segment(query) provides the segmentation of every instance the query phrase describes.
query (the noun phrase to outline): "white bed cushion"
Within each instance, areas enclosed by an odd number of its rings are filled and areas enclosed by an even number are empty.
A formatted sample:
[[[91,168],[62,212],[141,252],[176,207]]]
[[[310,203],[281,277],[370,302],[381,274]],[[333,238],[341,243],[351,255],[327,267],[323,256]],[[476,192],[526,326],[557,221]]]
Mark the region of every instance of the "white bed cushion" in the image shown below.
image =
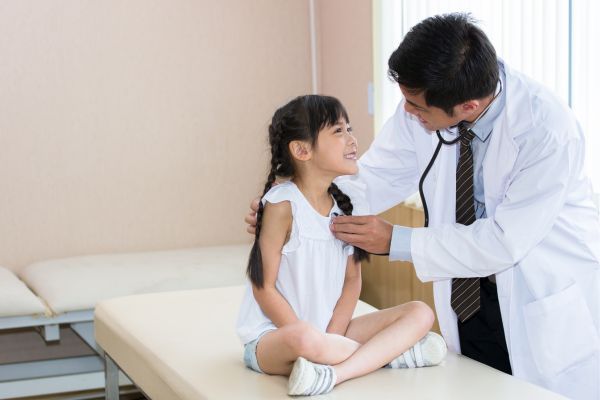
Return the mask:
[[[245,367],[242,360],[243,348],[235,333],[235,323],[244,288],[241,286],[135,296],[109,300],[98,305],[95,318],[96,339],[99,344],[143,391],[153,399],[191,400],[200,399],[286,399],[287,378],[259,374]],[[318,398],[329,399],[437,399],[450,398],[495,400],[500,399],[563,399],[560,396],[456,354],[449,354],[441,366],[408,370],[381,369],[364,377],[345,382],[329,394]],[[360,301],[355,315],[364,314],[375,309]]]
[[[180,250],[139,253],[111,254],[68,258],[45,261],[32,264],[21,270],[20,276],[47,304],[54,313],[91,309],[101,300],[128,295],[177,290],[181,290],[236,285],[244,282],[246,268],[250,245],[240,245],[203,247]]]
[[[46,309],[44,305],[36,295],[30,290],[27,287],[11,270],[0,266],[0,317],[40,315],[46,314]]]

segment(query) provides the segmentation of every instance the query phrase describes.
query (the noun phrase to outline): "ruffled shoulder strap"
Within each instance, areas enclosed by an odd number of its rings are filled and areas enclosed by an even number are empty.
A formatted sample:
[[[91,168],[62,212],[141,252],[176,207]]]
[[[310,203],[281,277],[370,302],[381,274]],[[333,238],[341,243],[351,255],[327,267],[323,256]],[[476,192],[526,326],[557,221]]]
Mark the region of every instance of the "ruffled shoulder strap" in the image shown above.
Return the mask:
[[[289,201],[293,204],[297,204],[298,200],[298,194],[296,189],[291,181],[287,181],[277,185],[273,187],[264,195],[262,199],[263,205],[267,202],[274,203],[278,203],[284,201]]]
[[[289,201],[291,205],[292,217],[292,229],[289,240],[283,247],[282,252],[284,254],[292,252],[298,249],[300,245],[300,225],[299,221],[304,219],[298,215],[299,205],[299,194],[297,189],[291,181],[286,181],[273,187],[265,194],[261,200],[264,206],[266,202],[275,204],[284,201]]]

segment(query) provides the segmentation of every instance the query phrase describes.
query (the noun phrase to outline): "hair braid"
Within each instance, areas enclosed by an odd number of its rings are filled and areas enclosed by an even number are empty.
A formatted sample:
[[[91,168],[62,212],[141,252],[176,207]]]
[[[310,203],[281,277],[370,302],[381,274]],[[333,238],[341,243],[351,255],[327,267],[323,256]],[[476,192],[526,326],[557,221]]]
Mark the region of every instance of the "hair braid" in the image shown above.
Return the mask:
[[[280,136],[281,125],[273,122],[269,127],[269,139],[271,147],[271,166],[258,206],[257,214],[256,215],[257,219],[255,231],[255,239],[250,253],[247,270],[247,274],[253,284],[259,288],[263,288],[264,278],[262,264],[262,256],[259,244],[259,239],[262,226],[262,219],[264,208],[262,200],[265,194],[269,191],[276,179],[277,175],[284,175],[278,172],[284,164],[282,159],[280,145]]]
[[[270,169],[257,210],[256,217],[255,239],[248,261],[247,274],[253,284],[259,288],[263,288],[264,282],[262,259],[259,243],[260,234],[262,229],[262,220],[264,208],[262,202],[262,198],[271,188],[277,177],[290,178],[296,174],[294,162],[289,150],[289,144],[293,141],[302,141],[314,145],[321,129],[327,126],[333,126],[342,118],[349,121],[347,112],[341,103],[335,98],[327,96],[308,95],[298,97],[276,110],[271,120],[268,130],[268,136],[271,154]],[[345,202],[334,195],[338,203],[343,203],[343,207],[349,206],[348,214],[353,210],[349,199]]]
[[[346,215],[352,215],[353,207],[351,200],[349,196],[342,192],[336,184],[332,182],[328,189],[328,193],[333,196],[336,201],[338,206],[342,211]],[[369,260],[369,253],[364,250],[359,248],[355,246],[355,249],[353,257],[355,261]]]

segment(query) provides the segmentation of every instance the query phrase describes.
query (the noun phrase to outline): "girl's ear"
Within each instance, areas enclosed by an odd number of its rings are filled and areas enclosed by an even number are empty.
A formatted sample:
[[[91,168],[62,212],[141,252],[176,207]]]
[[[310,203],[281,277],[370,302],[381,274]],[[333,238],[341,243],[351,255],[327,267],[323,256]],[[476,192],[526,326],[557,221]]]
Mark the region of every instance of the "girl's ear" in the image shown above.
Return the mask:
[[[299,161],[309,161],[312,157],[312,150],[311,146],[307,142],[296,140],[289,142],[289,151],[293,158]]]

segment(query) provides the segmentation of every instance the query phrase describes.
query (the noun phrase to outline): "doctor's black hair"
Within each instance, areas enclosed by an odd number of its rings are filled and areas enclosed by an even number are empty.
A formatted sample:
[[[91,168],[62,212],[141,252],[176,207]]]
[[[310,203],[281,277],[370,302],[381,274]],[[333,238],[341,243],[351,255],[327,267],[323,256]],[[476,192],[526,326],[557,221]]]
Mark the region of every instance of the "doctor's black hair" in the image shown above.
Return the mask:
[[[408,32],[399,46],[388,59],[388,74],[391,79],[409,90],[411,94],[423,93],[427,105],[443,109],[448,115],[453,116],[453,107],[466,101],[483,98],[494,93],[499,79],[499,69],[495,49],[483,31],[475,25],[475,21],[469,14],[459,13],[452,13],[430,17],[417,24]]]
[[[289,149],[289,143],[295,140],[308,142],[312,145],[316,144],[319,131],[325,127],[335,125],[341,117],[349,122],[348,114],[339,100],[333,97],[317,95],[305,95],[296,98],[277,110],[274,115],[268,130],[271,155],[270,170],[264,188],[262,197],[269,191],[277,177],[292,178],[296,172]],[[259,243],[263,210],[262,198],[257,213],[257,219],[254,243],[250,253],[247,269],[247,274],[254,285],[259,288],[263,287],[264,279],[261,253]],[[335,199],[339,208],[347,215],[352,215],[353,206],[349,197],[340,190],[333,182],[327,190]],[[368,252],[355,247],[354,259],[358,261],[368,258]]]

